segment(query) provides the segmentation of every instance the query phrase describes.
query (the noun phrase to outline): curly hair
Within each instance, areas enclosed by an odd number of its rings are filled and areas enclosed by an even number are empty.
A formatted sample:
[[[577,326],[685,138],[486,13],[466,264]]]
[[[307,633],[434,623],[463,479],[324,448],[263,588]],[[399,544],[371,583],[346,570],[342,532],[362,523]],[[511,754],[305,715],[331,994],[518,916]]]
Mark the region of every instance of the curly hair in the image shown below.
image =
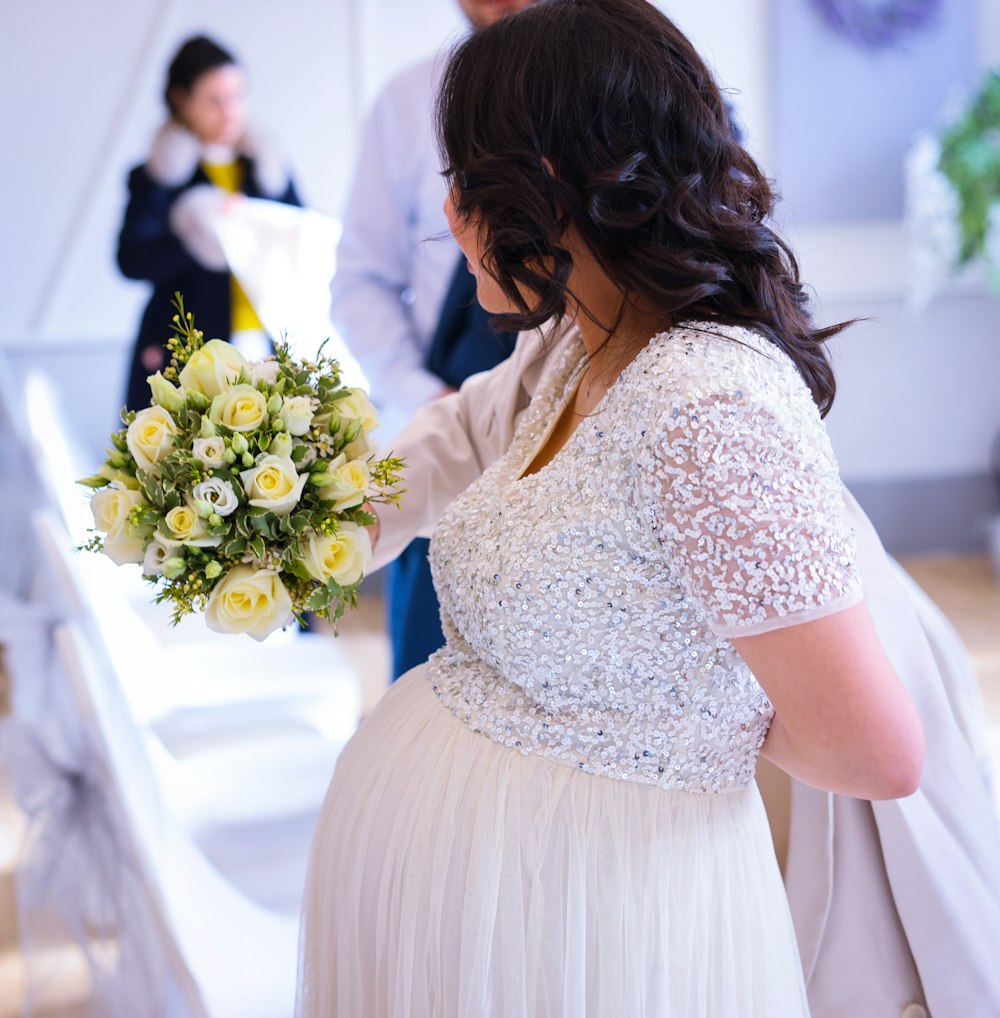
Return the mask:
[[[471,36],[452,54],[439,91],[437,114],[439,143],[459,216],[478,222],[483,242],[483,265],[519,311],[503,316],[504,328],[532,329],[567,315],[572,257],[563,240],[571,225],[627,301],[641,300],[669,321],[690,320],[738,325],[758,330],[793,359],[823,415],[831,408],[836,385],[823,342],[848,324],[815,328],[793,253],[768,222],[776,200],[769,183],[732,128],[728,108],[709,69],[680,30],[646,0],[544,0]]]

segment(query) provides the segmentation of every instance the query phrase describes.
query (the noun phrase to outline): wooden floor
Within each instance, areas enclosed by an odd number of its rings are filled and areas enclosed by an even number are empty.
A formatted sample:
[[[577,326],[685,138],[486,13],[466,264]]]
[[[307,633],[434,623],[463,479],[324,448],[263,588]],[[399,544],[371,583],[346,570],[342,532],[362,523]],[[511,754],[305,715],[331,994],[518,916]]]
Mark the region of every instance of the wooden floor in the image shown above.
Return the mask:
[[[996,767],[1000,774],[1000,589],[985,557],[930,556],[902,560],[905,568],[942,608],[962,637],[981,682],[986,706],[990,740]],[[19,1018],[24,976],[15,923],[13,872],[25,826],[0,773],[0,1018]],[[363,713],[368,713],[384,692],[389,676],[389,653],[383,627],[383,602],[377,592],[362,600],[361,607],[341,624],[341,644],[363,678]],[[88,990],[87,974],[78,953],[68,947],[55,947],[49,960],[61,975],[34,1012],[38,1018],[83,1018]],[[8,699],[5,674],[0,666],[0,713],[4,713]]]

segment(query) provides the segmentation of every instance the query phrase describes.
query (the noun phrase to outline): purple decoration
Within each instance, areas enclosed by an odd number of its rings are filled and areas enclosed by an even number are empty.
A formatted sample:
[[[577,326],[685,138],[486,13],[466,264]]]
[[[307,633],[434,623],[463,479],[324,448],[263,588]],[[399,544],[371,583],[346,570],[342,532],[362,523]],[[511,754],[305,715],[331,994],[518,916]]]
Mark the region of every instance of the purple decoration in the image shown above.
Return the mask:
[[[827,22],[839,33],[865,48],[878,49],[891,46],[907,33],[925,27],[934,19],[940,6],[940,0],[813,0]]]

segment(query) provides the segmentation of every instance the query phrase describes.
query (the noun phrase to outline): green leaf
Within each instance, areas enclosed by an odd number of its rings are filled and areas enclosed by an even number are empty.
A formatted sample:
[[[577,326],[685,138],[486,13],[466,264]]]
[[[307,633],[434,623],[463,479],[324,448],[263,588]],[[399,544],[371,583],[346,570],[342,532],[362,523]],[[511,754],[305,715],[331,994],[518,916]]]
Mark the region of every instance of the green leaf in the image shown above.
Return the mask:
[[[286,563],[285,568],[296,576],[303,580],[308,581],[313,580],[304,564],[300,559],[294,559]]]
[[[324,587],[317,587],[307,600],[306,605],[307,610],[315,612],[326,609],[330,602],[330,592]]]
[[[222,543],[219,547],[219,556],[227,558],[240,556],[245,553],[247,546],[246,538],[236,537]]]

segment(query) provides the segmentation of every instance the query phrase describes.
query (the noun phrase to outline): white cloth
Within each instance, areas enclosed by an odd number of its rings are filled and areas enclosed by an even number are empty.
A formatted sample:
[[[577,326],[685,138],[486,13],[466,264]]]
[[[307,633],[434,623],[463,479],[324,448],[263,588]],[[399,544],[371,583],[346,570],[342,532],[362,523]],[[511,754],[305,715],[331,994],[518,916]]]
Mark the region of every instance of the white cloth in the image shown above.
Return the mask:
[[[985,768],[974,752],[977,740],[954,716],[952,703],[968,701],[970,677],[955,656],[940,653],[943,618],[931,626],[924,604],[923,637],[914,627],[912,593],[901,581],[858,504],[845,492],[849,518],[859,538],[859,561],[868,607],[894,664],[914,694],[927,732],[932,733],[921,791],[905,800],[871,805],[833,796],[795,783],[786,884],[807,975],[814,1018],[895,1018],[908,1003],[925,998],[935,1018],[960,1018],[1000,1014],[1000,967],[989,961],[1000,936],[1000,849],[995,816],[982,778]],[[506,450],[557,341],[526,332],[509,359],[490,372],[469,378],[459,393],[424,406],[393,447],[408,460],[407,493],[400,510],[381,513],[381,535],[375,554],[376,566],[389,562],[415,536],[431,536],[444,508]]]
[[[450,233],[443,206],[447,191],[433,130],[433,104],[444,59],[435,57],[394,77],[376,102],[364,128],[358,161],[343,220],[343,231],[337,251],[337,269],[331,287],[331,318],[368,378],[381,420],[380,436],[385,442],[409,419],[417,408],[440,392],[444,384],[423,366],[460,252]]]
[[[335,266],[334,252],[341,225],[336,220],[317,211],[263,199],[245,198],[231,205],[213,224],[230,270],[236,277],[269,335],[289,341],[294,354],[311,361],[323,341],[328,340],[324,353],[339,360],[344,384],[367,388],[367,381],[358,363],[338,333],[331,334],[328,290]]]

